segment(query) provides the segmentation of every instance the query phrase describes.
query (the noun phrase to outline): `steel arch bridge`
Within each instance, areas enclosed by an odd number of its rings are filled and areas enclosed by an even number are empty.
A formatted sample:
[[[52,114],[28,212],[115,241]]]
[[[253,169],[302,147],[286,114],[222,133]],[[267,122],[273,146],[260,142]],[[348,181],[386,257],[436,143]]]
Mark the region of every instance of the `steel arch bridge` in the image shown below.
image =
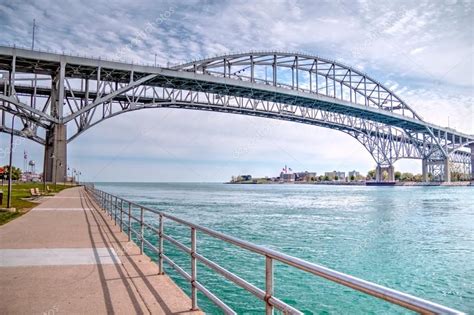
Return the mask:
[[[367,149],[377,164],[377,180],[382,180],[382,171],[388,171],[388,180],[393,180],[393,163],[401,158],[422,159],[424,180],[450,181],[450,175],[453,170],[468,176],[472,174],[474,137],[449,128],[440,127],[425,121],[399,97],[379,82],[355,69],[334,61],[305,54],[279,52],[254,52],[226,55],[168,67],[137,65],[99,59],[36,51],[0,46],[0,70],[2,74],[0,89],[1,132],[11,132],[7,118],[15,114],[27,125],[35,130],[32,140],[45,145],[45,173],[48,180],[63,181],[67,167],[67,144],[90,128],[107,119],[131,111],[154,108],[177,108],[231,113],[291,121],[339,130],[355,138]],[[22,137],[21,126],[12,131]]]

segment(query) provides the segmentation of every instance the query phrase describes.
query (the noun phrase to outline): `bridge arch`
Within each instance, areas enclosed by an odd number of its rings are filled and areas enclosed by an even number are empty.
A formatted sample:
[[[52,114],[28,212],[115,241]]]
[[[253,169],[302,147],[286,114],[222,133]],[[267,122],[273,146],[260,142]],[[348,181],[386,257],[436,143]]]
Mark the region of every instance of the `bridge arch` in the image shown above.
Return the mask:
[[[331,60],[306,54],[277,52],[254,52],[224,55],[165,68],[161,68],[62,55],[38,53],[0,47],[0,69],[11,72],[40,73],[49,77],[50,87],[29,87],[18,85],[12,77],[4,83],[4,93],[0,93],[1,109],[10,112],[30,112],[33,119],[40,120],[53,135],[55,125],[70,125],[74,129],[68,140],[71,141],[90,128],[105,120],[127,112],[143,109],[164,107],[223,112],[286,120],[315,125],[342,131],[357,139],[370,153],[379,166],[390,166],[400,158],[433,159],[447,159],[456,155],[466,155],[462,148],[473,141],[473,137],[425,122],[415,111],[383,84],[355,69]],[[49,98],[42,111],[22,102],[18,95]],[[48,139],[36,139],[49,143]],[[30,67],[33,62],[35,70]]]
[[[322,94],[336,99],[347,100],[353,103],[374,107],[418,119],[423,119],[397,95],[378,81],[356,69],[336,61],[316,56],[300,53],[294,53],[274,51],[263,51],[261,52],[254,52],[223,55],[176,65],[170,68],[177,70],[213,75],[223,77],[297,90],[307,93]],[[290,70],[285,75],[284,70]]]

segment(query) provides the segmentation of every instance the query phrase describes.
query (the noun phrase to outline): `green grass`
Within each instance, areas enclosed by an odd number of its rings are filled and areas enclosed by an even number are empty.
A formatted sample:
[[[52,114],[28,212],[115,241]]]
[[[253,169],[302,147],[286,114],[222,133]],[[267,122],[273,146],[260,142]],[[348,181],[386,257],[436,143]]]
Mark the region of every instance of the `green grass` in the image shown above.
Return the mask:
[[[17,212],[8,212],[0,211],[0,226],[18,217],[27,212],[32,208],[37,205],[37,203],[26,200],[23,199],[31,197],[30,190],[32,188],[38,188],[42,194],[43,192],[43,183],[16,183],[12,185],[12,191],[11,206],[17,209]],[[66,188],[72,187],[69,185],[65,185],[59,184],[55,186],[54,184],[46,184],[49,186],[51,194],[54,194]],[[0,206],[0,208],[6,208],[7,202],[7,194],[8,188],[6,180],[3,186],[0,186],[3,193],[3,202]]]
[[[0,226],[7,223],[12,220],[27,212],[0,212]]]

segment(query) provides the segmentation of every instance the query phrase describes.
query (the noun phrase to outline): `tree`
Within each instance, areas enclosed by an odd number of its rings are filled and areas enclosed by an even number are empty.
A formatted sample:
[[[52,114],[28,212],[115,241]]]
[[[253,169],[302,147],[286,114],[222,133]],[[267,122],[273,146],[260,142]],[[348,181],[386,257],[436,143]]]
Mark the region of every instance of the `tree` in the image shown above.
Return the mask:
[[[339,177],[336,175],[334,178],[336,181],[339,180]]]
[[[395,180],[399,181],[401,178],[401,172],[397,171],[396,171],[394,175],[395,179]]]
[[[12,180],[19,180],[21,176],[22,173],[21,169],[18,168],[14,166],[12,166]],[[9,178],[9,167],[10,166],[6,165],[2,168],[4,168],[4,178],[7,179]]]
[[[324,176],[320,175],[318,178],[319,181],[323,181],[324,180]]]
[[[367,175],[367,179],[375,179],[375,177],[376,171],[374,170],[370,170]]]
[[[329,176],[326,175],[324,178],[324,181],[329,181]]]
[[[413,181],[417,182],[421,182],[422,180],[423,179],[421,174],[416,174],[415,176],[414,174]]]
[[[351,175],[350,178],[351,181],[354,181],[355,180],[355,176],[353,175]]]
[[[462,181],[467,180],[467,179],[466,175],[460,172],[454,171],[452,171],[451,174],[451,180],[454,181]]]
[[[414,177],[412,173],[404,172],[406,173],[402,173],[400,178],[402,182],[403,181],[413,181],[414,179]]]

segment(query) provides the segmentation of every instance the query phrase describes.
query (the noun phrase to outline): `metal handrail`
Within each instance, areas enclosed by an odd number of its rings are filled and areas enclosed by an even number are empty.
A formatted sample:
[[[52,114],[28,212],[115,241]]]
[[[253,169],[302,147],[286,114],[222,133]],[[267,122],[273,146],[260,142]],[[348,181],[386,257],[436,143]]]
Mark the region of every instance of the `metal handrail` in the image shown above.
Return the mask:
[[[90,185],[84,186],[101,208],[113,218],[116,225],[118,216],[121,230],[123,232],[123,215],[128,216],[127,231],[130,241],[132,232],[137,235],[142,254],[144,245],[158,254],[158,265],[160,274],[164,274],[163,262],[167,263],[191,284],[191,290],[192,310],[198,309],[197,291],[201,292],[219,307],[227,314],[237,314],[231,308],[210,291],[198,282],[196,270],[198,261],[237,285],[251,293],[264,302],[266,306],[266,314],[272,314],[275,308],[286,314],[302,314],[302,312],[284,302],[273,295],[273,266],[274,260],[318,276],[403,307],[424,314],[465,314],[457,310],[392,289],[330,269],[277,251],[236,238],[190,222],[158,210],[152,209],[97,189]],[[259,288],[236,275],[197,252],[197,231],[255,253],[265,256],[266,260],[265,267],[265,290]],[[190,255],[191,259],[191,274],[188,273],[163,253],[163,240],[167,240],[182,251]],[[186,246],[170,236],[165,234],[163,229],[165,218],[190,228],[191,247]],[[146,211],[159,215],[159,229],[144,222],[144,211]],[[144,238],[144,228],[149,229],[157,234],[159,242],[156,247]],[[135,231],[132,227],[131,221],[132,217],[140,226],[140,231]],[[133,207],[140,210],[140,219],[131,215]],[[128,210],[124,210],[124,203],[128,205]]]

